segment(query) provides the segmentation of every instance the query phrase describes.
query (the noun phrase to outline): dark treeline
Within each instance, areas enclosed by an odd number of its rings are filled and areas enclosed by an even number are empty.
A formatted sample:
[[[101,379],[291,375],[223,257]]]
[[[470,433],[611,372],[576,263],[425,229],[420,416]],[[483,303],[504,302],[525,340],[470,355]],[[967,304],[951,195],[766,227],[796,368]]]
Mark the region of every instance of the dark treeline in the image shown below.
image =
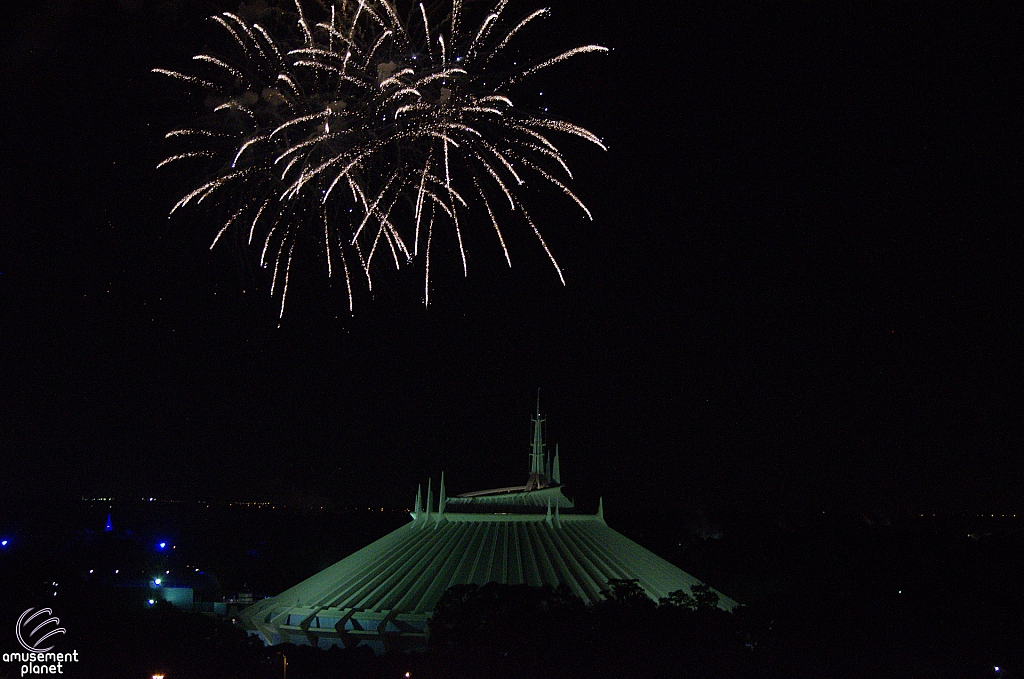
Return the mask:
[[[670,671],[673,676],[737,676],[750,661],[749,644],[752,640],[745,620],[717,608],[718,597],[705,586],[695,588],[695,597],[681,591],[657,603],[650,599],[634,580],[611,581],[603,602],[588,606],[566,590],[494,584],[458,586],[449,590],[438,606],[431,625],[431,652],[427,656],[433,676],[474,677],[485,675],[495,677],[634,677],[639,670]]]

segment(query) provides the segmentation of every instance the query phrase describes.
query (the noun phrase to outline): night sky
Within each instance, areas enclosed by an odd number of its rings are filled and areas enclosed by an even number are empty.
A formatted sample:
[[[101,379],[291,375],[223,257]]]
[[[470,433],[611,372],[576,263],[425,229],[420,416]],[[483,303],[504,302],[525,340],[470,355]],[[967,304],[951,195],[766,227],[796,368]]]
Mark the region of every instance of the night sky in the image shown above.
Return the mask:
[[[614,51],[570,61],[544,80],[544,106],[602,136],[610,151],[566,140],[574,188],[596,217],[589,223],[555,189],[534,216],[566,273],[565,288],[526,226],[508,225],[513,269],[507,269],[485,215],[476,215],[466,280],[450,243],[438,254],[430,309],[422,308],[422,270],[414,267],[357,294],[352,316],[343,291],[313,258],[298,260],[281,326],[267,280],[241,249],[208,247],[219,225],[187,210],[168,220],[169,208],[193,186],[182,173],[157,171],[166,131],[191,121],[183,91],[149,69],[185,67],[190,56],[225,37],[203,17],[237,2],[64,1],[6,7],[0,42],[3,90],[0,135],[0,493],[37,501],[101,495],[253,500],[325,497],[338,504],[410,505],[417,485],[444,472],[450,493],[525,482],[531,414],[539,386],[551,444],[559,443],[566,493],[591,510],[602,495],[609,515],[640,505],[663,512],[816,509],[886,512],[1019,509],[1024,472],[1022,406],[1022,100],[1018,16],[991,7],[836,8],[834,4],[711,5],[701,11],[641,3],[559,2],[537,39],[560,49],[596,41]],[[517,1],[522,16],[536,5]]]

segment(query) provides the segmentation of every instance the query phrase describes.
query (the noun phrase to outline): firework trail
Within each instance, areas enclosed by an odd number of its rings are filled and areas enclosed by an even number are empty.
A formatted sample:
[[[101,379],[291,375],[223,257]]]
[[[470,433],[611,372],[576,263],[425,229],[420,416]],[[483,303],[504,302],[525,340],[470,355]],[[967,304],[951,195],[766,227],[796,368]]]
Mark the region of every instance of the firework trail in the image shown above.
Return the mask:
[[[189,162],[205,168],[207,178],[178,201],[170,212],[206,202],[236,206],[211,243],[211,248],[232,228],[260,253],[260,266],[271,270],[271,295],[279,294],[282,316],[296,243],[314,243],[325,255],[328,277],[341,269],[352,311],[352,274],[359,271],[372,291],[371,269],[381,258],[399,268],[420,256],[424,258],[424,303],[429,305],[431,249],[435,229],[450,228],[457,238],[464,276],[467,270],[463,231],[476,223],[468,214],[485,214],[508,263],[512,265],[501,226],[507,218],[521,221],[534,233],[564,284],[563,273],[519,196],[531,180],[549,184],[575,202],[588,219],[591,213],[567,185],[573,176],[554,139],[566,134],[605,148],[600,138],[578,125],[513,105],[514,89],[537,72],[583,54],[609,50],[590,44],[533,60],[509,57],[518,36],[551,12],[544,8],[517,20],[508,20],[507,0],[499,0],[477,25],[468,23],[460,0],[441,6],[416,2],[402,8],[379,0],[338,0],[308,7],[295,0],[294,22],[274,31],[230,13],[210,17],[228,34],[228,47],[224,55],[195,55],[195,74],[159,69],[153,71],[201,90],[212,112],[202,124],[166,134],[172,152],[157,167]]]

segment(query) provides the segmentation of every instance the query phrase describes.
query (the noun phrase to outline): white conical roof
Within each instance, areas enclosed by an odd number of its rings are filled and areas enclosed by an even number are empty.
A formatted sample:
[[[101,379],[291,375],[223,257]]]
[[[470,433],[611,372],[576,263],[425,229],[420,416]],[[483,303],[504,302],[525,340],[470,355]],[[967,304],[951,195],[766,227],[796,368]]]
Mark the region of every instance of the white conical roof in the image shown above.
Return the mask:
[[[568,501],[556,503],[557,513],[529,504],[519,512],[477,512],[485,506],[472,507],[473,513],[461,511],[423,511],[402,527],[273,598],[256,603],[241,614],[243,627],[260,634],[270,645],[285,642],[327,645],[370,643],[381,651],[389,641],[404,647],[422,645],[425,639],[425,622],[444,592],[453,585],[488,583],[565,586],[586,602],[599,602],[611,579],[634,579],[655,600],[681,589],[688,591],[700,581],[607,526],[601,514],[574,514]],[[733,608],[737,603],[719,593],[722,608]]]
[[[426,506],[421,508],[419,491],[411,522],[273,598],[263,600],[246,609],[240,616],[242,627],[260,635],[269,644],[287,642],[322,646],[370,644],[379,652],[389,648],[413,648],[425,645],[427,619],[445,591],[455,585],[495,582],[512,585],[566,587],[587,603],[599,602],[611,579],[634,579],[655,601],[677,590],[690,590],[701,581],[610,528],[605,522],[602,501],[596,514],[579,514],[558,485],[550,485],[532,469],[527,485],[447,497],[443,480],[438,504],[433,504],[432,484],[428,483]],[[719,593],[721,608],[732,609],[737,602]]]

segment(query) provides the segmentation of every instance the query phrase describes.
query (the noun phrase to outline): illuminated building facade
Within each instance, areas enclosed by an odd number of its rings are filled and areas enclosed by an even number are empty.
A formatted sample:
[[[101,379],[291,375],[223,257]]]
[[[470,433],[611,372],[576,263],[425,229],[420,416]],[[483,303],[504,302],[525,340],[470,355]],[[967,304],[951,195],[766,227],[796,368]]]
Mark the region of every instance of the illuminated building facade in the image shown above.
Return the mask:
[[[546,455],[542,432],[543,420],[538,413],[534,422],[527,484],[448,497],[443,474],[436,499],[429,481],[425,501],[418,490],[410,522],[277,596],[259,602],[241,612],[241,626],[270,644],[289,642],[323,647],[369,645],[376,651],[423,648],[426,643],[428,618],[442,595],[452,585],[488,583],[565,586],[586,602],[599,602],[611,579],[634,579],[655,601],[677,590],[688,591],[700,581],[610,528],[605,522],[602,501],[595,514],[579,513],[562,491],[559,454]],[[731,610],[737,603],[719,592],[720,607]]]

